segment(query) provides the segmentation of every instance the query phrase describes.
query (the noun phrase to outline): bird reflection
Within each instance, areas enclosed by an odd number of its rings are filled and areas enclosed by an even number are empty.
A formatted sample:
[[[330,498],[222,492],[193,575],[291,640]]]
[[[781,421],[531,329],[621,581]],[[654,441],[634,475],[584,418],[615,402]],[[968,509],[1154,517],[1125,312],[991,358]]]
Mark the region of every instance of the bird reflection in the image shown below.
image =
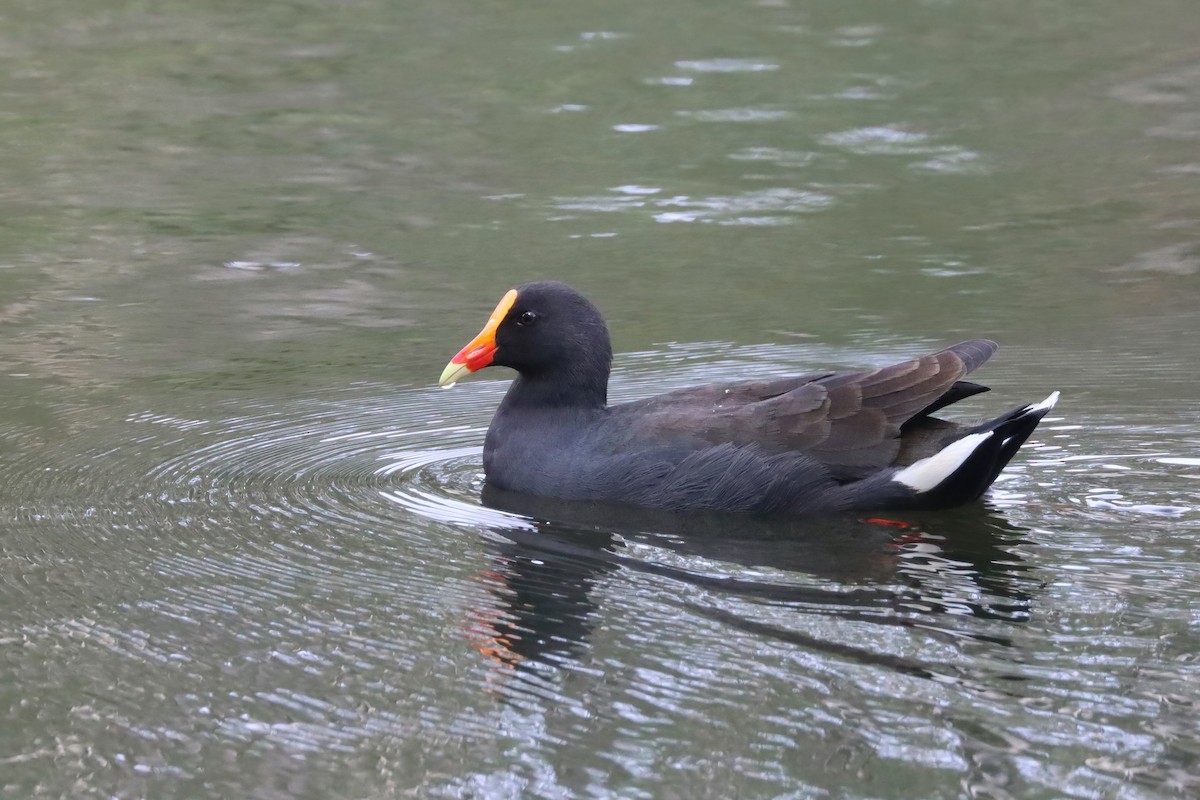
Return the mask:
[[[1028,615],[1031,599],[1027,568],[1013,549],[1024,540],[1023,532],[984,508],[885,518],[834,517],[786,521],[770,521],[726,515],[683,515],[620,507],[577,504],[513,494],[488,487],[484,492],[484,504],[532,519],[536,526],[495,529],[502,539],[493,545],[492,566],[479,577],[488,589],[488,606],[472,611],[469,626],[473,645],[505,672],[520,672],[581,657],[600,613],[592,596],[596,583],[618,570],[654,575],[729,597],[790,608],[799,614],[814,614],[925,630],[1006,645],[1006,638],[962,631],[945,619],[947,614],[1020,621]],[[680,601],[682,609],[744,630],[917,675],[928,672],[925,666],[820,641],[720,610]],[[637,541],[690,559],[772,570],[778,579],[731,577],[686,569],[626,554],[627,545]],[[811,578],[840,585],[836,588],[811,587]]]
[[[506,540],[495,545],[492,568],[479,575],[493,602],[489,607],[472,611],[469,629],[473,645],[498,666],[511,669],[539,662],[552,662],[580,655],[593,627],[596,610],[589,593],[601,577],[620,568],[618,563],[603,556],[612,554],[613,534],[579,530],[556,531],[553,523],[539,522],[537,532],[519,528],[497,530]]]

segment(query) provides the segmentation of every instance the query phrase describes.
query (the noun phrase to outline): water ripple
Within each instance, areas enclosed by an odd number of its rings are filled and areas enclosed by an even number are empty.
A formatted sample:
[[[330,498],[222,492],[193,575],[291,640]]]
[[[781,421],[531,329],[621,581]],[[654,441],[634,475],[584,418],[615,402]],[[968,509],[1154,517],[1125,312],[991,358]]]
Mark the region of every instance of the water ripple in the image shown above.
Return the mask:
[[[688,222],[753,225],[772,224],[787,224],[794,221],[793,215],[824,210],[835,203],[834,195],[812,188],[773,187],[725,196],[658,195],[659,190],[632,193],[628,187],[617,187],[612,195],[604,195],[554,198],[554,206],[557,210],[608,213],[639,211],[649,212],[654,220],[661,223]]]
[[[739,123],[768,122],[789,119],[794,116],[794,112],[782,109],[744,107],[740,108],[710,109],[706,110],[681,110],[674,113],[680,117],[705,122],[732,122]]]
[[[749,72],[757,72],[774,71],[780,69],[778,64],[756,59],[720,58],[703,60],[684,60],[675,62],[676,67],[685,71],[716,73]]]

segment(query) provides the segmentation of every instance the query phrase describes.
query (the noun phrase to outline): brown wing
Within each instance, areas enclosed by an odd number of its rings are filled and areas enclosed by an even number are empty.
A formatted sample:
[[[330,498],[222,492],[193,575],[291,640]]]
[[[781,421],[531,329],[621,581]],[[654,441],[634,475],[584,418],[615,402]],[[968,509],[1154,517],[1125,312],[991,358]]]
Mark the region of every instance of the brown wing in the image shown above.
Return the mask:
[[[648,436],[670,433],[688,433],[713,442],[754,443],[773,451],[802,451],[848,474],[892,464],[900,448],[901,425],[945,405],[985,389],[971,384],[954,384],[986,361],[998,347],[993,341],[971,340],[919,358],[869,371],[846,373],[814,373],[787,379],[706,385],[674,392],[613,408],[633,412],[639,430]]]

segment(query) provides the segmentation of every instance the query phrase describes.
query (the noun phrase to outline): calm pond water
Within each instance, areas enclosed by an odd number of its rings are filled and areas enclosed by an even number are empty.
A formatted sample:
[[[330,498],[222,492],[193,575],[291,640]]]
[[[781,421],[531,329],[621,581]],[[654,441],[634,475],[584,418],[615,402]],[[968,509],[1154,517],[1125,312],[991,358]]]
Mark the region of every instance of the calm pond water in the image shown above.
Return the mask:
[[[0,706],[0,797],[521,798],[1161,798],[1200,794],[1200,82],[1200,5],[1193,0],[992,3],[981,0],[543,3],[9,0],[0,11]],[[978,377],[996,390],[967,404],[979,418],[1061,389],[1064,398],[982,505],[948,513],[769,525],[734,519],[588,518],[572,510],[481,497],[481,438],[507,380],[500,370],[442,392],[436,376],[510,286],[538,276],[568,279],[594,298],[614,329],[616,400],[706,381],[883,363],[972,336],[993,336],[1003,349]]]

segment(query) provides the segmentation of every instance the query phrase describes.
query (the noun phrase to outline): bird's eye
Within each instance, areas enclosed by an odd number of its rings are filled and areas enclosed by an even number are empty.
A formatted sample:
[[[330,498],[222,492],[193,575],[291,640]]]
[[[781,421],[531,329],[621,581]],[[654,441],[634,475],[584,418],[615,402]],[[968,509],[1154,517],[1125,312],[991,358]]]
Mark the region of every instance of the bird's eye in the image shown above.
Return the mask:
[[[534,312],[530,311],[526,311],[518,317],[517,322],[518,325],[524,327],[532,326],[537,321],[538,315]]]

